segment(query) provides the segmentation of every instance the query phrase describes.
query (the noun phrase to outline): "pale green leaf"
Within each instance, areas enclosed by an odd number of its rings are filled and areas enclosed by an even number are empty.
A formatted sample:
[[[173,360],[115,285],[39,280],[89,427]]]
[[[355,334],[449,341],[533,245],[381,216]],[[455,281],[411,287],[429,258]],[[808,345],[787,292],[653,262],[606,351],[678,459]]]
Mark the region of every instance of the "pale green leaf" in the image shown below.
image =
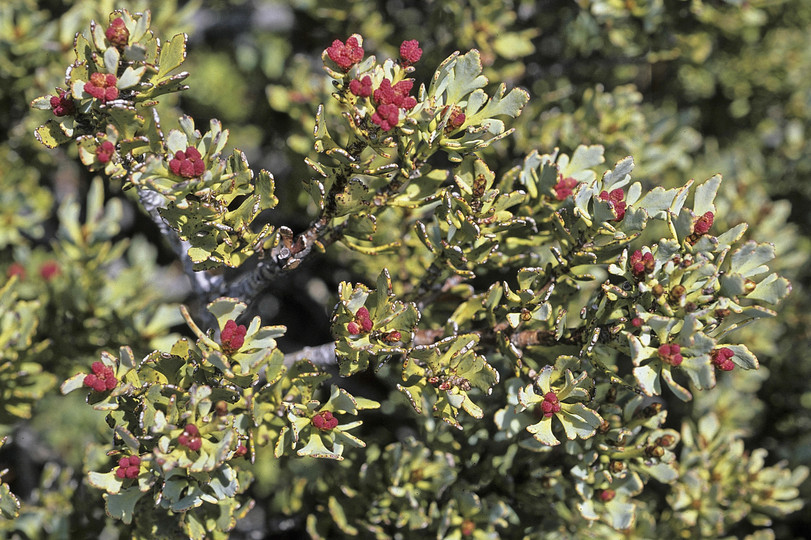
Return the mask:
[[[186,45],[188,37],[186,34],[177,34],[161,46],[159,61],[159,70],[157,76],[158,81],[165,78],[169,73],[180,66],[185,61],[186,53]]]
[[[709,211],[714,213],[715,209],[714,200],[721,182],[721,175],[716,175],[696,187],[695,192],[693,211],[697,216],[701,216]]]
[[[126,524],[130,524],[132,522],[135,506],[138,501],[144,494],[139,490],[137,486],[133,486],[116,494],[105,493],[104,496],[106,503],[106,509],[109,516],[122,521]]]
[[[560,444],[560,441],[552,434],[552,418],[545,418],[537,423],[529,426],[525,429],[533,435],[533,437],[544,445],[553,446]]]
[[[771,274],[761,281],[752,292],[746,295],[748,299],[759,300],[771,304],[776,304],[786,296],[791,290],[790,282],[784,278],[780,277],[776,274]]]

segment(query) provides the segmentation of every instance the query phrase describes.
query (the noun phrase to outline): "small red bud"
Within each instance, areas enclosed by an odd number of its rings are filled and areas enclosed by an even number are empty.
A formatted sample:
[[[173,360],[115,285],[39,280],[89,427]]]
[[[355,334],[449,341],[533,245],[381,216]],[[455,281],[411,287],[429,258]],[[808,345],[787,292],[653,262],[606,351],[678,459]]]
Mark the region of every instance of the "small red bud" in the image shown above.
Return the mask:
[[[18,276],[20,280],[24,280],[26,275],[25,268],[19,263],[14,261],[8,268],[6,274],[9,279],[13,276]]]
[[[41,265],[39,272],[41,277],[47,281],[49,281],[59,274],[61,273],[60,267],[56,261],[47,261]]]
[[[606,490],[600,490],[599,493],[599,497],[602,502],[608,502],[614,499],[614,498],[616,494],[614,490],[608,489],[604,489]]]
[[[714,221],[714,214],[709,211],[703,215],[698,218],[695,223],[693,228],[694,234],[700,236],[706,234],[712,226]]]
[[[123,49],[127,46],[130,34],[124,23],[123,19],[120,17],[113,20],[110,25],[105,31],[105,35],[108,41],[114,46],[119,49]]]

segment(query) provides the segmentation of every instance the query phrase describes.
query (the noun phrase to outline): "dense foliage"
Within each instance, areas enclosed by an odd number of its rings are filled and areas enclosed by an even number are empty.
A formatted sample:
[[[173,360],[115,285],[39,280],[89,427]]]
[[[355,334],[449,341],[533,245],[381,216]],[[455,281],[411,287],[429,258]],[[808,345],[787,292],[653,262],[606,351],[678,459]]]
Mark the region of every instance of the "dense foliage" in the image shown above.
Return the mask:
[[[800,511],[808,498],[809,378],[808,233],[808,150],[811,4],[797,1],[568,1],[386,2],[117,2],[11,0],[0,6],[0,97],[8,112],[0,145],[0,438],[0,535],[4,538],[153,538],[300,537],[576,538],[799,537],[809,524]]]

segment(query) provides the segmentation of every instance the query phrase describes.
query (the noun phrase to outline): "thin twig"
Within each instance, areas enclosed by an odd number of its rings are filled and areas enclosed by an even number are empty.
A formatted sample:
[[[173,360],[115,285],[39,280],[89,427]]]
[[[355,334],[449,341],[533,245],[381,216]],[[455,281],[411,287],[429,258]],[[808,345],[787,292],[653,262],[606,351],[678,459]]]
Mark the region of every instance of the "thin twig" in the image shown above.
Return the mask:
[[[516,332],[510,336],[510,342],[518,348],[533,346],[551,346],[559,344],[579,346],[583,344],[583,333],[576,328],[571,335],[557,339],[553,330],[527,330]],[[319,366],[327,366],[335,364],[337,360],[335,353],[335,342],[330,342],[318,346],[306,347],[298,351],[286,354],[284,362],[288,367],[300,360],[308,360]],[[419,330],[414,333],[412,346],[423,346],[432,344],[445,337],[445,329],[431,329],[427,330]],[[486,341],[494,337],[492,331],[475,331],[471,333],[481,336]]]
[[[284,364],[289,367],[298,361],[307,359],[317,366],[323,366],[334,365],[337,361],[335,353],[335,342],[330,342],[314,347],[306,347],[293,353],[286,354],[284,360]]]

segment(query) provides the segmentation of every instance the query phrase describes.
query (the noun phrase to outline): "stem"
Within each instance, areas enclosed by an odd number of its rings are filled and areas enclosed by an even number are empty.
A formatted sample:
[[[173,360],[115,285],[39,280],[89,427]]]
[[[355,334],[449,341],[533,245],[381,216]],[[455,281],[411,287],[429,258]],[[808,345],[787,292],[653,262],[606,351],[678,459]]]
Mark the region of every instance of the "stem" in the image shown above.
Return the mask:
[[[193,269],[193,263],[188,255],[188,251],[191,246],[189,242],[181,239],[176,232],[166,222],[160,215],[159,209],[164,207],[166,202],[163,196],[156,192],[140,186],[136,188],[142,205],[152,220],[156,224],[163,235],[169,242],[172,248],[182,265],[184,273],[188,276],[193,290],[199,299],[203,300],[208,296],[209,292],[216,289],[222,285],[223,280],[221,276],[213,276],[206,272],[198,272]]]
[[[298,361],[305,359],[311,361],[314,365],[321,366],[333,365],[337,362],[335,354],[335,342],[331,342],[313,347],[306,347],[293,353],[286,354],[284,360],[285,366],[289,367]]]

